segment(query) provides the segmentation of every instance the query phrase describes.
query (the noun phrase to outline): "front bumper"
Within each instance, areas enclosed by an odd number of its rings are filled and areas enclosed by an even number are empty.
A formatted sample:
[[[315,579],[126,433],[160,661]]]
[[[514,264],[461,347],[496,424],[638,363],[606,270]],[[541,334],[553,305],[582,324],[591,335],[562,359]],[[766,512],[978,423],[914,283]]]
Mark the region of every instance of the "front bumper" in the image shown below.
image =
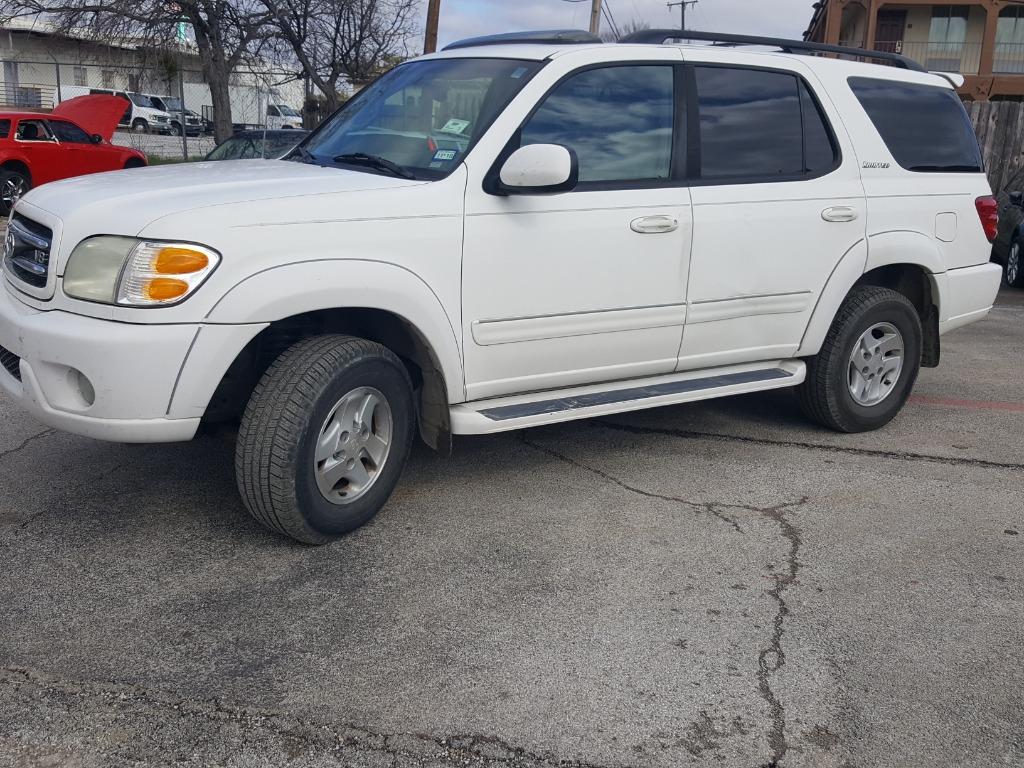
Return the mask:
[[[199,331],[199,325],[134,325],[91,318],[60,311],[39,311],[19,302],[5,283],[0,289],[0,346],[7,350],[12,371],[0,366],[0,388],[42,423],[61,430],[107,441],[141,443],[186,441],[194,438],[201,418],[169,418],[171,402],[184,361]],[[12,363],[10,354],[21,359]]]

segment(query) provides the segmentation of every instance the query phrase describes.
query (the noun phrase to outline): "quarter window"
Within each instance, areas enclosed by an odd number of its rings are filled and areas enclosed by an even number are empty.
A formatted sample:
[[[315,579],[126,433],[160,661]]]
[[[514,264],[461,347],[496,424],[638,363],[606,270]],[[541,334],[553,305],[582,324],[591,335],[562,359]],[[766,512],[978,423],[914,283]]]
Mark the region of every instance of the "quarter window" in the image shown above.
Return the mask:
[[[10,132],[11,122],[9,119],[0,120],[0,138],[7,138]]]
[[[636,65],[607,67],[589,70],[573,75],[554,90],[522,129],[520,145],[558,144],[573,149],[578,157],[581,186],[590,183],[628,183],[667,180],[671,177],[674,116],[674,71],[672,66]]]
[[[849,78],[850,86],[898,164],[907,170],[921,172],[983,172],[983,162],[979,144],[961,100],[951,88],[869,78]]]
[[[695,73],[700,119],[700,178],[707,180],[731,180],[758,181],[787,180],[823,174],[836,164],[836,152],[831,133],[817,103],[801,79],[792,74],[760,70],[719,67],[695,67]]]

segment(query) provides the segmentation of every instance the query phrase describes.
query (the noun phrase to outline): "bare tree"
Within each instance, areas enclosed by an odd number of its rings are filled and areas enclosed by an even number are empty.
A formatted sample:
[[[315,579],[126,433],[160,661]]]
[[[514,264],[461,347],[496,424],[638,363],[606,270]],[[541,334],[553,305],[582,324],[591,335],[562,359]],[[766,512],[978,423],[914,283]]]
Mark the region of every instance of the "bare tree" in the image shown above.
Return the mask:
[[[177,44],[177,27],[183,21],[192,26],[204,74],[211,91],[216,140],[220,141],[232,135],[232,125],[229,89],[231,73],[252,54],[273,29],[269,25],[272,15],[260,0],[1,0],[8,16],[41,16],[51,22],[61,32],[80,35],[84,34],[97,41],[123,42],[160,51]]]
[[[261,0],[272,14],[280,36],[313,84],[322,93],[329,111],[333,111],[339,104],[344,80],[360,83],[373,78],[383,67],[407,51],[408,42],[414,31],[414,22],[420,0]]]

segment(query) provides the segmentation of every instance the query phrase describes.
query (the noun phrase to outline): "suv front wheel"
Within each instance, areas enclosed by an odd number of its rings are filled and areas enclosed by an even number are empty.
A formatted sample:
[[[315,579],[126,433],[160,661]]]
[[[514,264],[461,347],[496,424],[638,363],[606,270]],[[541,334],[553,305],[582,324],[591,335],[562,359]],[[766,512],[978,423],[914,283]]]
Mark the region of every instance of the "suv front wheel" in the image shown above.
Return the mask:
[[[412,444],[415,412],[408,370],[391,351],[378,344],[349,336],[323,335],[300,341],[281,355],[267,370],[253,393],[242,420],[236,448],[236,471],[239,489],[247,509],[262,525],[304,543],[322,544],[364,525],[382,508],[395,488]]]
[[[922,325],[917,310],[905,296],[887,288],[865,286],[854,289],[846,298],[835,318],[819,354],[808,361],[806,381],[797,390],[803,411],[812,419],[834,430],[851,433],[878,429],[893,419],[908,399],[920,369],[922,346]]]

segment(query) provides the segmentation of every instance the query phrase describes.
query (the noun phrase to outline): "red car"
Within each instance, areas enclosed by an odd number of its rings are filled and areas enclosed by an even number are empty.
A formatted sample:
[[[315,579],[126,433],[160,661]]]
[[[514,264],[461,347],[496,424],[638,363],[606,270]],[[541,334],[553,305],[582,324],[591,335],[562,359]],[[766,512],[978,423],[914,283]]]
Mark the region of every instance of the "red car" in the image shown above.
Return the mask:
[[[0,168],[3,172],[0,187],[0,215],[7,215],[19,196],[32,187],[56,180],[92,173],[146,166],[146,155],[136,150],[112,145],[111,140],[115,129],[128,104],[120,97],[105,95],[89,95],[73,98],[61,103],[50,113],[0,112]]]

